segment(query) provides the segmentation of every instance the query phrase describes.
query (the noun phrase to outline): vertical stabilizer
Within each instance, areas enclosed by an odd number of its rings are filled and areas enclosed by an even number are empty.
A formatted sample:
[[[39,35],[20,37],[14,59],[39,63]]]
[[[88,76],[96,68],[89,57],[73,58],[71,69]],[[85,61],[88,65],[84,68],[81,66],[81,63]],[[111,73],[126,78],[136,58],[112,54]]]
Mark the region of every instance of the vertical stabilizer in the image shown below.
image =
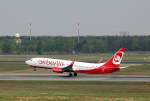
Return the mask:
[[[108,61],[103,65],[109,68],[110,67],[114,68],[118,68],[119,67],[123,57],[124,53],[126,50],[126,48],[120,48]]]

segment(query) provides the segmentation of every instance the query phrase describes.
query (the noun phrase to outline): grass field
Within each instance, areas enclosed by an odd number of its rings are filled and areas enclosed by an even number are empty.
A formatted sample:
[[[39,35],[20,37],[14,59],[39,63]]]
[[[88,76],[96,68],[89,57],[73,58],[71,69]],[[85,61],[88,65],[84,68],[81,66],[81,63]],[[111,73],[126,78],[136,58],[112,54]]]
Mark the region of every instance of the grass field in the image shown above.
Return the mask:
[[[29,67],[25,64],[1,64],[0,66],[0,70],[1,74],[3,72],[10,72],[8,71],[12,72],[10,71],[16,71],[29,69]]]
[[[108,101],[150,101],[150,83],[148,82],[109,82],[91,81],[0,81],[0,101],[59,101]]]
[[[124,69],[121,69],[121,70],[113,74],[126,75],[150,75],[150,64],[145,64],[141,65],[128,65],[130,66]]]
[[[25,65],[24,61],[31,58],[36,57],[46,57],[62,59],[74,59],[74,57],[76,61],[92,62],[96,62],[100,60],[102,56],[104,58],[104,62],[105,61],[113,55],[111,54],[107,54],[105,53],[101,55],[97,54],[88,54],[72,55],[71,54],[65,55],[0,55],[0,61],[22,61],[18,64],[19,63],[15,64],[12,64],[8,63],[10,64],[2,63],[0,65],[0,72],[10,71],[21,70],[30,69]],[[148,53],[126,53],[123,59],[123,61],[127,61],[132,62],[130,61],[135,61],[150,62],[150,54]],[[143,65],[139,66],[131,66],[132,68],[131,70],[130,68],[124,71],[124,70],[120,73],[130,72],[130,70],[134,71],[133,70],[137,73],[138,73],[138,70],[143,71],[143,73],[145,72],[146,74],[150,74],[149,71],[145,71],[144,72],[145,68],[149,70],[149,65]]]
[[[37,71],[33,71],[33,68],[30,67],[23,63],[18,64],[12,63],[14,64],[1,64],[0,67],[0,74],[3,74],[1,73],[6,74],[7,72],[7,74],[11,73],[9,74],[16,73],[20,73],[35,74],[46,74],[53,73],[49,70],[45,69],[37,69]],[[123,75],[150,75],[150,64],[137,65],[131,64],[133,65],[126,64],[122,66],[130,66],[124,69],[122,69],[119,71],[112,74]]]
[[[109,53],[98,54],[94,53],[96,54],[81,54],[77,55],[67,54],[63,55],[65,54],[53,55],[50,54],[46,55],[0,55],[0,61],[24,61],[31,58],[36,57],[46,57],[50,58],[63,59],[75,59],[77,61],[93,62],[95,62],[99,61],[102,57],[105,61],[113,55],[113,53],[109,54]],[[123,61],[150,61],[150,54],[148,53],[132,53],[128,52],[130,53],[126,53],[123,59]]]

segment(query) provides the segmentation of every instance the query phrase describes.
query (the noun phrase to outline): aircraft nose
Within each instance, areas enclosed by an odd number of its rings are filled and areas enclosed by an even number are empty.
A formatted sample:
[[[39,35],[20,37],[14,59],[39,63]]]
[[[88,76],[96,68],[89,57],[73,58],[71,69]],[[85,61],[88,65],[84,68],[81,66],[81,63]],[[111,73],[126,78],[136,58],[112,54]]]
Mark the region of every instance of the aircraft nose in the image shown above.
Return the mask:
[[[24,62],[29,65],[30,61],[31,60],[27,60],[27,61]]]

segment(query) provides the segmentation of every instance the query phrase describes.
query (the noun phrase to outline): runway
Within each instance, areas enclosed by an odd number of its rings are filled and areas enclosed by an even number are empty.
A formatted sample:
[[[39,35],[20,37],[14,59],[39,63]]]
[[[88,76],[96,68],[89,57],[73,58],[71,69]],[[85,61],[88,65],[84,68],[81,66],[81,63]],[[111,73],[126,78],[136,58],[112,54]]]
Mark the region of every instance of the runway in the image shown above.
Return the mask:
[[[121,63],[126,64],[150,64],[150,62],[148,61],[124,61]],[[24,64],[26,62],[24,61],[0,61],[0,64]],[[95,63],[97,62],[96,60]]]
[[[0,74],[0,80],[38,80],[53,81],[137,81],[146,82],[150,82],[150,76],[140,75],[79,75],[76,77],[68,77],[61,74],[62,75],[58,74],[60,75],[54,74]]]

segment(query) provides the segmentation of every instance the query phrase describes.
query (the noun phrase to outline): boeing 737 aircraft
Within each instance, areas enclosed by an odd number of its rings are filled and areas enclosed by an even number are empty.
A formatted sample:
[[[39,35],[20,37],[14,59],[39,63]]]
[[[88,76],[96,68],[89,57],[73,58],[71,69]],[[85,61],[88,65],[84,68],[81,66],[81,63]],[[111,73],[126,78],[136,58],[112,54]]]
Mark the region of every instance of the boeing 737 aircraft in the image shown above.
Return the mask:
[[[126,68],[124,67],[120,67],[120,64],[123,57],[123,55],[126,50],[125,48],[122,48],[114,54],[107,62],[103,63],[90,63],[80,62],[68,60],[55,59],[49,58],[31,58],[31,59],[26,61],[25,63],[31,66],[36,70],[36,68],[40,68],[51,69],[53,72],[60,73],[68,72],[70,77],[73,76],[77,76],[77,73],[95,74],[103,74],[110,73],[118,71],[123,68]]]

